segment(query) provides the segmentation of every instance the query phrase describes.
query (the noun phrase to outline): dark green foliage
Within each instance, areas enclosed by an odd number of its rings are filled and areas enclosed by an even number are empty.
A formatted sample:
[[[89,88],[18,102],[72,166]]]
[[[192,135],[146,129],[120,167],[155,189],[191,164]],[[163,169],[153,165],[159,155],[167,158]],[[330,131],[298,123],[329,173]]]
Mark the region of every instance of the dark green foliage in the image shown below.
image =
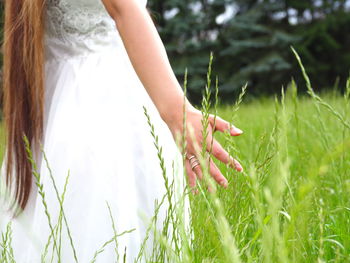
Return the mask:
[[[333,87],[337,78],[343,87],[350,68],[350,35],[347,29],[350,28],[350,14],[346,7],[346,0],[341,1],[287,0],[266,0],[262,1],[254,0],[191,0],[187,1],[177,0],[149,0],[149,7],[153,14],[162,38],[167,48],[169,56],[177,76],[181,80],[187,66],[189,74],[189,94],[193,101],[198,101],[205,86],[205,77],[208,58],[210,51],[214,53],[213,73],[219,75],[221,96],[223,100],[232,101],[242,85],[248,81],[250,88],[250,93],[255,95],[276,93],[280,91],[282,85],[286,85],[292,76],[300,83],[301,77],[297,66],[289,47],[294,46],[302,57],[315,86],[319,89]],[[225,11],[228,15],[231,9],[231,15],[227,16],[225,20],[220,19]]]
[[[209,54],[212,50],[214,55],[213,68],[213,76],[218,75],[220,88],[221,100],[229,102],[234,100],[242,85],[248,82],[249,86],[249,93],[255,95],[279,93],[282,85],[286,86],[292,76],[298,84],[302,84],[297,65],[289,47],[294,46],[302,58],[316,89],[332,88],[335,86],[344,87],[350,68],[350,1],[346,0],[217,0],[148,0],[148,6],[162,38],[166,46],[171,62],[176,74],[182,83],[186,67],[188,68],[189,76],[188,93],[193,102],[199,102],[205,86],[205,79]],[[1,20],[0,27],[3,28],[3,2],[0,1],[0,14]],[[224,13],[228,14],[224,20],[222,18]]]
[[[341,82],[341,86],[345,86],[346,79],[348,75],[350,67],[350,35],[348,31],[350,27],[350,17],[349,13],[339,11],[328,15],[323,20],[311,23],[308,27],[300,28],[299,31],[303,30],[305,33],[303,34],[304,40],[301,46],[299,44],[299,49],[302,56],[309,71],[309,74],[316,86],[323,88],[332,86],[338,76],[339,76]]]

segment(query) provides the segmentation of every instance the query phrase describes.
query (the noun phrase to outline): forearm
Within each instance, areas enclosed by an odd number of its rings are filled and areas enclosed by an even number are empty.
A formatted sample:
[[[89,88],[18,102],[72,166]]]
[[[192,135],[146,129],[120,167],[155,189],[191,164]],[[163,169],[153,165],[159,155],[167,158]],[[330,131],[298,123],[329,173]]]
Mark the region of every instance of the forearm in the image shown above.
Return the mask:
[[[106,4],[107,9],[116,22],[118,30],[122,39],[129,57],[137,74],[159,112],[161,116],[165,121],[182,112],[184,97],[182,90],[174,74],[169,62],[164,46],[154,25],[146,9],[134,0],[129,0],[125,1],[121,4],[117,5],[118,0],[104,0],[110,4]],[[188,102],[185,103],[190,106]]]

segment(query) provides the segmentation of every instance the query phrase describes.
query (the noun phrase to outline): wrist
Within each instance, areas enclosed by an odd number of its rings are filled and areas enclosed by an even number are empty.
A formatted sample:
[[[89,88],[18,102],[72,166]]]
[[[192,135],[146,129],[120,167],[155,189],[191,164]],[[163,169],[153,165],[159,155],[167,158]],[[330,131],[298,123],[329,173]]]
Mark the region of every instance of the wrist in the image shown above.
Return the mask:
[[[173,122],[174,123],[182,124],[183,119],[184,111],[187,112],[193,110],[194,108],[187,99],[188,98],[184,99],[182,95],[182,97],[176,100],[172,100],[168,102],[170,103],[165,103],[161,109],[160,110],[160,115],[164,122],[169,126],[173,126]]]

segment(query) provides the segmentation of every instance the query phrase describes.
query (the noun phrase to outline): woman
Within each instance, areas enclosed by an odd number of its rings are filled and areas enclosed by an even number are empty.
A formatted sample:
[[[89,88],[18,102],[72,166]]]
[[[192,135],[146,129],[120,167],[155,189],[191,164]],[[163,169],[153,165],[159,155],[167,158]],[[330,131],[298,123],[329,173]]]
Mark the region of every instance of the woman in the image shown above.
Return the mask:
[[[193,136],[187,136],[186,165],[189,185],[194,188],[201,171],[193,141],[197,141],[201,145],[202,116],[186,99],[185,106],[182,90],[170,66],[164,47],[148,14],[143,0],[6,0],[4,67],[5,115],[7,131],[7,154],[2,176],[11,190],[16,204],[23,210],[12,219],[14,252],[17,262],[39,262],[41,254],[55,225],[60,217],[60,204],[50,175],[54,178],[59,195],[65,190],[64,213],[69,225],[69,232],[62,234],[63,243],[59,250],[62,262],[71,262],[75,259],[84,262],[91,260],[94,252],[113,235],[111,216],[114,220],[117,233],[132,229],[133,231],[118,238],[118,254],[126,254],[126,260],[131,263],[138,254],[147,226],[142,218],[151,218],[155,211],[155,200],[160,201],[165,193],[164,180],[148,125],[142,109],[144,105],[159,136],[159,143],[163,148],[167,177],[171,179],[173,160],[181,163],[181,156],[173,139],[183,132],[183,107],[186,111],[188,127],[193,127]],[[38,191],[23,141],[24,134],[31,144],[43,188]],[[213,130],[225,131],[229,129],[231,135],[241,135],[241,131],[223,120],[211,116],[208,139],[210,143]],[[231,165],[241,172],[242,168],[214,139],[212,153],[218,160]],[[219,184],[226,188],[227,180],[210,160],[210,173]],[[108,245],[98,259],[102,262],[111,262],[117,257],[113,247]],[[176,174],[175,182],[177,190],[182,190],[181,171]],[[158,214],[159,228],[166,216],[164,205]],[[42,190],[50,213],[49,224],[46,214],[46,209],[42,202]],[[58,245],[51,241],[49,251],[58,251]],[[47,161],[40,153],[40,144],[45,152]],[[74,243],[74,250],[70,245],[70,237]],[[68,172],[69,180],[65,187]],[[105,204],[107,200],[110,211]]]

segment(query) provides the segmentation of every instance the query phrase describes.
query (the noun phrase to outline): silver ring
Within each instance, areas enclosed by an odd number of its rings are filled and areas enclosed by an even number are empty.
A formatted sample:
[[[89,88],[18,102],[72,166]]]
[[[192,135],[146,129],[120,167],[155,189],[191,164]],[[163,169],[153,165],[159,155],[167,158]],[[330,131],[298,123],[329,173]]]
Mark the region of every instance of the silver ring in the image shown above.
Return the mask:
[[[194,168],[200,165],[200,162],[196,159],[192,162],[191,163],[191,169],[194,170]]]
[[[197,159],[195,155],[194,155],[187,156],[188,159],[190,163],[191,167],[192,170],[199,165],[200,165],[200,163],[198,159]]]
[[[189,161],[191,162],[192,159],[196,159],[196,156],[194,155],[186,155]]]

